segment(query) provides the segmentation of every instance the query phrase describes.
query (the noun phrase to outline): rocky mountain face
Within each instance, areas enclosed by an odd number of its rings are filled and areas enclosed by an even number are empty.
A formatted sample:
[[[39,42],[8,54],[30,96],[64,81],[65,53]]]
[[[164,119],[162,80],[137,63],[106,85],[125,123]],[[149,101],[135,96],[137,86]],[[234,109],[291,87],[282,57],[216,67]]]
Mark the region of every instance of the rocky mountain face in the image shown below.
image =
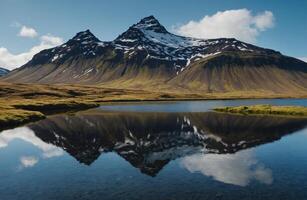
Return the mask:
[[[101,41],[88,30],[81,32],[65,43],[55,48],[44,50],[34,56],[32,60],[10,74],[3,80],[16,82],[35,83],[65,83],[88,84],[103,84],[115,87],[119,86],[132,88],[145,87],[153,88],[152,86],[160,85],[178,88],[196,89],[208,92],[220,92],[250,90],[266,90],[276,92],[294,91],[301,92],[306,92],[307,80],[307,63],[294,58],[285,56],[276,51],[259,47],[230,38],[222,38],[205,40],[179,36],[170,33],[153,16],[149,16],[132,25],[128,30],[120,35],[113,41],[107,42]]]
[[[0,66],[0,77],[5,75],[9,73],[10,71],[4,68],[1,68]]]
[[[37,137],[47,143],[52,144],[63,149],[81,163],[87,165],[91,165],[99,156],[109,152],[114,152],[125,159],[133,166],[139,169],[141,172],[154,177],[161,169],[171,161],[179,158],[199,153],[224,154],[234,153],[238,151],[274,141],[279,139],[283,136],[299,130],[303,128],[307,125],[307,120],[302,118],[291,118],[260,116],[245,116],[216,113],[108,113],[94,111],[89,113],[88,111],[74,115],[56,115],[29,125]]]

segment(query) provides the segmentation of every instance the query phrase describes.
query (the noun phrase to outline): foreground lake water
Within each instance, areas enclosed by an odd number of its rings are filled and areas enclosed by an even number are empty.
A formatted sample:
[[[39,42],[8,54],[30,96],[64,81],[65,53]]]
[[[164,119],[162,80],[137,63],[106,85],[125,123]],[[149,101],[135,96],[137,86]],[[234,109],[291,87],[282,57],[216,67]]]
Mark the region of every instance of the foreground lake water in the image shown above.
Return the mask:
[[[214,113],[209,110],[217,106],[263,104],[286,105],[307,105],[307,100],[275,100],[199,101],[112,105],[73,114],[54,115],[26,126],[0,132],[0,200],[79,199],[179,199],[289,199],[302,200],[307,198],[307,119],[266,116],[249,116]]]

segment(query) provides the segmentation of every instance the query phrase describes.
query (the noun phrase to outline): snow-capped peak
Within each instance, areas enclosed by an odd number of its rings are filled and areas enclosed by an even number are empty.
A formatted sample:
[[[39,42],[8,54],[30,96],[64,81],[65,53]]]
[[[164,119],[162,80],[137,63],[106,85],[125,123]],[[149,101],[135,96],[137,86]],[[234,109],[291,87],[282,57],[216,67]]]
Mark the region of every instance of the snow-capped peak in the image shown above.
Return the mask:
[[[52,63],[59,63],[63,62],[67,59],[74,57],[83,57],[88,58],[96,56],[97,54],[101,52],[101,49],[105,47],[108,43],[106,42],[102,42],[89,31],[91,30],[86,30],[76,34],[73,38],[69,40],[65,43],[56,47],[50,49],[44,50],[38,54],[36,54],[30,62],[29,64],[33,63],[37,64],[41,64],[49,62]]]
[[[138,51],[143,51],[147,54],[146,58],[170,61],[174,64],[174,67],[178,74],[195,61],[205,58],[214,56],[226,52],[242,52],[265,53],[276,53],[276,52],[261,48],[239,41],[233,38],[203,39],[199,39],[175,35],[169,32],[161,25],[157,19],[152,16],[141,19],[137,24],[135,24],[113,41],[115,49],[122,51],[130,57],[137,54]]]
[[[151,15],[151,16],[146,17],[141,20],[136,24],[131,27],[134,28],[142,30],[150,30],[159,33],[168,33],[164,26],[163,27],[155,17]]]
[[[76,34],[72,39],[73,41],[88,42],[99,42],[100,40],[93,35],[88,28],[86,31],[83,31]]]
[[[77,33],[71,40],[57,47],[41,52],[40,55],[34,57],[34,63],[40,63],[40,64],[49,62],[54,63],[60,63],[73,57],[80,57],[91,58],[100,55],[104,52],[103,48],[108,47],[126,55],[130,58],[140,54],[145,59],[153,59],[166,61],[171,63],[178,75],[181,72],[195,61],[217,55],[226,52],[238,52],[269,53],[276,53],[278,52],[257,47],[237,40],[232,38],[204,39],[199,39],[175,35],[167,31],[154,16],[149,16],[142,19],[137,23],[133,25],[125,32],[120,35],[112,42],[102,42],[88,30]]]
[[[102,42],[89,31],[91,30],[87,30],[78,33],[71,39],[67,42],[51,50],[51,59],[50,57],[51,62],[57,62],[61,60],[63,58],[71,56],[77,56],[79,55],[88,57],[89,56],[95,56],[99,50],[99,48],[104,47],[105,43]]]

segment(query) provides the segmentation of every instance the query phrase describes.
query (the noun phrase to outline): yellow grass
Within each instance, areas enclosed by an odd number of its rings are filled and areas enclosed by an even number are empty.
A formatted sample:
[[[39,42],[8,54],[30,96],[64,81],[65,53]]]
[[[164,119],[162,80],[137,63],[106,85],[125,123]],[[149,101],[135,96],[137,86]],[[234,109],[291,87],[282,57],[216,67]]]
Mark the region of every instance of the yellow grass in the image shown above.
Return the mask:
[[[297,106],[282,106],[262,105],[254,105],[252,106],[247,106],[227,107],[222,107],[216,108],[213,110],[220,112],[232,113],[247,114],[253,114],[272,115],[277,115],[296,116],[302,116],[307,117],[307,107]]]
[[[14,126],[26,123],[32,121],[42,119],[45,117],[42,113],[35,111],[22,110],[20,109],[15,109],[12,107],[4,106],[6,107],[0,106],[0,130],[3,129],[10,127],[10,126]]]
[[[103,86],[69,85],[25,84],[21,84],[0,82],[0,129],[3,129],[10,125],[20,125],[43,117],[49,114],[73,110],[90,108],[109,102],[149,101],[193,100],[216,99],[258,98],[278,98],[282,97],[287,98],[292,96],[273,94],[259,91],[257,92],[244,92],[216,93],[208,93],[196,91],[190,91],[182,90],[179,88],[175,89],[167,88],[159,88],[153,87],[152,90],[147,89],[131,89],[127,88],[123,89],[113,87],[113,88]]]

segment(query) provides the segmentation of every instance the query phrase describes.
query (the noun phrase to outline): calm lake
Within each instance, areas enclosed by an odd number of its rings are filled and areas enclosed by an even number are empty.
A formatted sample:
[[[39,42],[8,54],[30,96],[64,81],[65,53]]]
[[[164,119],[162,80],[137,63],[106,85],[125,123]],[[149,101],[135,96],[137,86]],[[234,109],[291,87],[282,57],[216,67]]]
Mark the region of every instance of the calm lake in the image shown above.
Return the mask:
[[[211,111],[213,107],[257,104],[294,105],[307,106],[307,99],[275,99],[273,100],[229,100],[140,103],[102,106],[98,108],[71,114],[52,115],[45,119],[25,126],[3,131],[0,134],[0,200],[7,200],[71,200],[85,199],[92,200],[100,199],[107,200],[134,200],[144,199],[148,200],[219,199],[262,199],[275,200],[284,199],[307,200],[307,118],[291,118],[271,116],[250,116],[216,113]]]

